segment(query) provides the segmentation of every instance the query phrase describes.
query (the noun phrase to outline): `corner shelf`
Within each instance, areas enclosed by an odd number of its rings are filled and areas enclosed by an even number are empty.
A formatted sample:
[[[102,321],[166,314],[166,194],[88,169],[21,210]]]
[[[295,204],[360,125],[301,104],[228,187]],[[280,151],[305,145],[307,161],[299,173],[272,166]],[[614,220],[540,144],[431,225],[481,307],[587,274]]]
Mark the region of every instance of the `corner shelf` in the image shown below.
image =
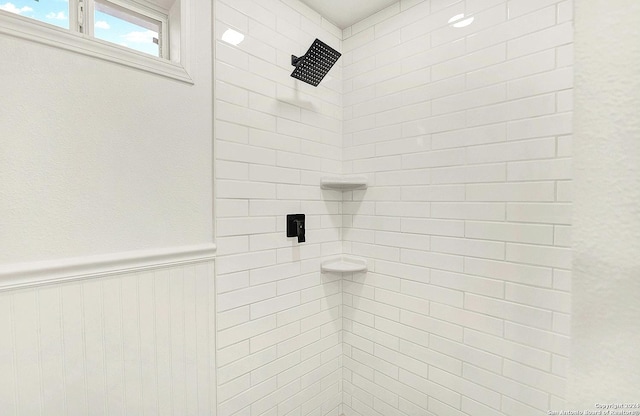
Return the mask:
[[[329,189],[346,191],[358,189],[367,189],[367,177],[360,175],[336,175],[332,176],[326,176],[321,179],[321,189]]]
[[[321,273],[346,273],[367,272],[367,260],[347,255],[342,255],[324,259],[321,263]],[[321,178],[320,184],[322,189],[336,190],[343,191],[348,191],[360,189],[366,189],[368,185],[368,180],[366,176],[362,175],[329,175]]]
[[[324,260],[321,264],[321,273],[345,273],[362,272],[367,271],[367,264],[366,260],[349,256],[339,256]]]

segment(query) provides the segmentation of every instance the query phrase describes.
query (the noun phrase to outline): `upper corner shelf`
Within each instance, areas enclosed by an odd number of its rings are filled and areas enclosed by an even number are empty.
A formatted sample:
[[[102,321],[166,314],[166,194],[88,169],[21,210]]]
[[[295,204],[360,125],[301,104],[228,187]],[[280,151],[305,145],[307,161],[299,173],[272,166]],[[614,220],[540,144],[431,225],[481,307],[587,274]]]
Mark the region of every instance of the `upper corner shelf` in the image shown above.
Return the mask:
[[[367,271],[367,264],[366,260],[354,257],[348,256],[340,256],[334,258],[328,259],[322,262],[321,268],[321,272],[324,273],[330,272],[335,273],[347,273],[360,272]]]
[[[338,175],[334,176],[326,176],[321,179],[321,189],[329,189],[346,191],[358,189],[367,189],[367,177],[360,175]]]

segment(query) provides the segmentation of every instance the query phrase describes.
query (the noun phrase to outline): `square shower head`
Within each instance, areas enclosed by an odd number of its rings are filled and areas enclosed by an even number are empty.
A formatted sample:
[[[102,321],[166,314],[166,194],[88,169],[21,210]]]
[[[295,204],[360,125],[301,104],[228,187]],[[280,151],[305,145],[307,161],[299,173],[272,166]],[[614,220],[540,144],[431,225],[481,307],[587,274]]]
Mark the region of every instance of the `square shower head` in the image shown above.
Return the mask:
[[[336,62],[340,58],[341,54],[318,39],[316,39],[311,46],[305,55],[299,58],[292,55],[292,64],[296,67],[290,76],[317,87],[320,82],[325,76]]]

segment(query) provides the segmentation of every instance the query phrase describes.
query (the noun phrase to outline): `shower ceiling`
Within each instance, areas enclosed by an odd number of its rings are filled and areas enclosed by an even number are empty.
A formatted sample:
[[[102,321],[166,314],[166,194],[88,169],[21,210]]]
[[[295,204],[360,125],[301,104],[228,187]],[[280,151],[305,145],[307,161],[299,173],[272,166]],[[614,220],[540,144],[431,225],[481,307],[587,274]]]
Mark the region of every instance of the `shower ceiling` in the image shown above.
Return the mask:
[[[343,29],[399,1],[400,0],[300,0],[319,13],[334,24]]]

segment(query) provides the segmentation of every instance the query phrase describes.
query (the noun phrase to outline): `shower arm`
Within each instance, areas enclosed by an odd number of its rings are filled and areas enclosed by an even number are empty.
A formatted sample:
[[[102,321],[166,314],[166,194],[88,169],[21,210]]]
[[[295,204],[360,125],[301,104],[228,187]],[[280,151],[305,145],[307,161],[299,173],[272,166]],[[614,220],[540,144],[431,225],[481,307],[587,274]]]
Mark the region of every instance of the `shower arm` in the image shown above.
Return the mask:
[[[295,55],[291,55],[291,65],[297,67],[300,63],[302,59],[306,57],[306,54],[300,57],[296,57]]]

